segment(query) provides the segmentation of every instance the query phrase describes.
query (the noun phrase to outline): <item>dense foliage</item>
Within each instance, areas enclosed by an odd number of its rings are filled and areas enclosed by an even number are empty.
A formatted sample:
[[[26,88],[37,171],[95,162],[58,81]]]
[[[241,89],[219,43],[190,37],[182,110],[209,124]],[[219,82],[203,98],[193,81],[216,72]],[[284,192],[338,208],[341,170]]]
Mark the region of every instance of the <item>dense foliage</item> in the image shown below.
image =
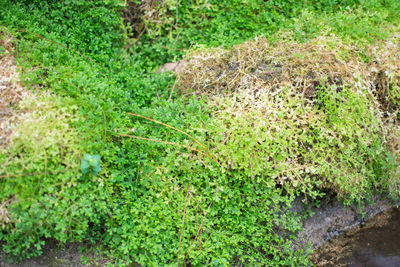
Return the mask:
[[[325,191],[337,194],[343,201],[361,203],[369,196],[372,188],[396,188],[400,184],[389,177],[399,177],[394,172],[396,163],[392,163],[392,154],[387,148],[393,146],[389,140],[396,135],[389,131],[396,126],[383,121],[383,112],[388,108],[378,102],[377,95],[385,95],[385,92],[395,92],[389,78],[395,74],[386,67],[384,57],[380,57],[381,64],[366,63],[353,46],[345,45],[338,37],[322,35],[305,43],[287,42],[271,44],[264,38],[246,42],[227,49],[200,49],[188,55],[179,75],[180,88],[185,94],[207,95],[209,106],[214,106],[214,119],[207,127],[215,153],[221,158],[226,168],[240,170],[250,177],[257,177],[265,175],[269,179],[275,179],[278,184],[285,185],[287,191],[298,189],[309,195],[317,196],[318,192]],[[391,49],[386,58],[396,57],[397,49]],[[390,93],[386,93],[384,101],[394,104],[390,99]],[[376,73],[387,73],[386,78],[377,78]],[[371,55],[371,62],[376,62],[375,56]],[[397,194],[397,188],[391,192]]]
[[[3,250],[18,259],[39,255],[46,238],[53,238],[61,242],[80,241],[103,242],[107,247],[110,264],[123,265],[135,262],[147,266],[184,264],[217,266],[240,265],[293,266],[307,265],[308,253],[292,250],[291,245],[295,232],[301,229],[299,215],[290,211],[290,204],[300,192],[312,197],[320,196],[319,183],[312,179],[285,187],[276,182],[280,168],[273,168],[263,159],[267,156],[279,161],[290,158],[292,154],[300,155],[317,166],[317,172],[333,179],[329,184],[350,201],[362,201],[381,181],[374,180],[386,170],[396,170],[396,156],[388,152],[379,136],[381,124],[370,107],[368,96],[355,94],[350,88],[333,95],[329,89],[318,96],[324,107],[302,107],[300,98],[279,96],[283,108],[273,115],[288,120],[289,126],[259,147],[257,143],[264,135],[265,128],[256,126],[270,124],[260,109],[232,118],[228,108],[232,99],[227,98],[216,106],[205,96],[183,96],[175,91],[171,100],[167,100],[176,78],[168,73],[154,73],[154,69],[170,60],[180,58],[190,46],[230,46],[261,34],[274,41],[289,30],[297,40],[305,41],[322,31],[335,33],[346,41],[362,46],[380,36],[390,36],[392,24],[398,22],[399,5],[397,1],[305,1],[234,1],[134,1],[141,7],[143,28],[141,33],[133,33],[123,23],[124,2],[117,0],[88,1],[80,0],[59,1],[1,1],[0,22],[15,37],[17,62],[22,69],[21,80],[39,96],[20,103],[21,117],[18,127],[19,135],[8,146],[0,149],[0,207],[6,207],[10,221],[0,231]],[[182,130],[197,139],[199,144],[184,134],[155,122],[127,114],[129,112],[149,117]],[[302,132],[295,118],[307,116],[311,112],[320,112]],[[339,151],[342,157],[332,169],[317,152],[326,152],[336,157]],[[314,154],[297,146],[299,142],[318,145]],[[209,154],[199,143],[210,148],[221,162],[222,168]],[[172,142],[168,144],[128,137],[127,135]],[[222,143],[227,133],[233,142]],[[340,179],[350,179],[352,187]],[[280,127],[271,120],[271,127]],[[132,34],[136,34],[136,39],[127,38]],[[387,189],[386,179],[381,188]],[[249,169],[254,162],[258,166]]]

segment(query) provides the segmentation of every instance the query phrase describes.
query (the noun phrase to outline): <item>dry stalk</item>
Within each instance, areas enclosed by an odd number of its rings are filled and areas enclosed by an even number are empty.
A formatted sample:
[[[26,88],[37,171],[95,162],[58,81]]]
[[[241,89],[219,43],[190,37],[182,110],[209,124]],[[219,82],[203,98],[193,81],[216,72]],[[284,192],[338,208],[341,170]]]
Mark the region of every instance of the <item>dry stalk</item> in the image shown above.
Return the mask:
[[[209,155],[201,151],[196,149],[189,146],[184,145],[172,142],[160,140],[148,138],[136,136],[135,135],[121,134],[117,134],[120,136],[127,137],[135,139],[139,139],[142,140],[155,142],[167,144],[183,147],[201,154],[205,156],[207,156]]]
[[[201,146],[202,148],[206,150],[208,154],[206,155],[210,158],[215,162],[222,168],[222,166],[216,158],[209,149],[208,149],[199,141],[195,138],[183,131],[174,127],[159,121],[153,119],[145,116],[133,113],[128,112],[127,114],[141,118],[151,121],[164,126],[170,128],[183,134],[191,139]]]

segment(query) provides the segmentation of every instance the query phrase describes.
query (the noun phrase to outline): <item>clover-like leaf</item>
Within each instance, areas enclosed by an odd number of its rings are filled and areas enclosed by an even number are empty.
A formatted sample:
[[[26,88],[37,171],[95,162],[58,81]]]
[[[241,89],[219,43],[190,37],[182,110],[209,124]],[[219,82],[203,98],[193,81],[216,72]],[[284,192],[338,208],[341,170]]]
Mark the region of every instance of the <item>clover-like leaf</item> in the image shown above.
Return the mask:
[[[83,174],[85,174],[89,172],[91,169],[91,173],[94,175],[95,175],[101,171],[101,159],[100,155],[95,155],[85,154],[82,160],[81,161],[81,170]]]
[[[98,165],[95,165],[92,170],[92,173],[95,175],[101,171],[101,167],[99,163]]]
[[[81,169],[82,173],[86,174],[87,173],[89,172],[89,167],[90,167],[88,162],[84,157],[81,161]]]

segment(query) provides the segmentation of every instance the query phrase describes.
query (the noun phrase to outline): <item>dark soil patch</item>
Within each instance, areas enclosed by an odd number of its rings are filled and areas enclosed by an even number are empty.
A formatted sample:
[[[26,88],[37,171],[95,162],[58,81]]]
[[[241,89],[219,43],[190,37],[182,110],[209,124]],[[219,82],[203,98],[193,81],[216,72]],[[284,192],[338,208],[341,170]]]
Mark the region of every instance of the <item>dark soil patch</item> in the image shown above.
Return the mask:
[[[365,221],[393,207],[393,203],[391,201],[382,199],[379,197],[375,197],[372,204],[366,206],[362,211],[364,215],[363,217],[360,209],[355,206],[345,206],[336,200],[331,201],[321,204],[320,207],[311,207],[312,216],[305,219],[303,223],[304,231],[299,234],[297,239],[294,244],[294,249],[302,249],[310,243],[311,245],[310,249],[317,249],[330,240],[344,233],[354,227],[364,224]],[[293,204],[293,211],[300,212],[304,212],[305,208],[299,197]]]
[[[399,227],[400,219],[400,208],[392,208],[374,217],[365,223],[352,228],[348,231],[340,236],[331,240],[317,250],[314,255],[312,260],[318,266],[377,266],[391,267],[400,266],[400,231]]]

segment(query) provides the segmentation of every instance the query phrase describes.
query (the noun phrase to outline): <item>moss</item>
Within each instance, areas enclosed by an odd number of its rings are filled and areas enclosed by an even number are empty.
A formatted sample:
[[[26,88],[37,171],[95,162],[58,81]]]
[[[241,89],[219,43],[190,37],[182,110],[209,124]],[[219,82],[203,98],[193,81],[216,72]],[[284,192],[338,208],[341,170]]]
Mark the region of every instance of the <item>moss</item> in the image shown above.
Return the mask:
[[[356,47],[349,46],[332,36],[322,36],[305,43],[299,43],[294,41],[271,44],[262,38],[235,46],[229,50],[204,50],[194,51],[187,59],[180,73],[180,89],[185,94],[206,95],[210,105],[214,106],[213,121],[210,127],[205,125],[211,138],[209,144],[228,170],[242,172],[253,179],[268,181],[272,179],[291,193],[301,192],[314,198],[329,190],[345,201],[362,203],[376,190],[388,190],[396,193],[396,187],[392,184],[399,184],[397,172],[399,154],[390,150],[390,133],[394,126],[393,122],[384,121],[374,86],[374,76],[360,56]]]

